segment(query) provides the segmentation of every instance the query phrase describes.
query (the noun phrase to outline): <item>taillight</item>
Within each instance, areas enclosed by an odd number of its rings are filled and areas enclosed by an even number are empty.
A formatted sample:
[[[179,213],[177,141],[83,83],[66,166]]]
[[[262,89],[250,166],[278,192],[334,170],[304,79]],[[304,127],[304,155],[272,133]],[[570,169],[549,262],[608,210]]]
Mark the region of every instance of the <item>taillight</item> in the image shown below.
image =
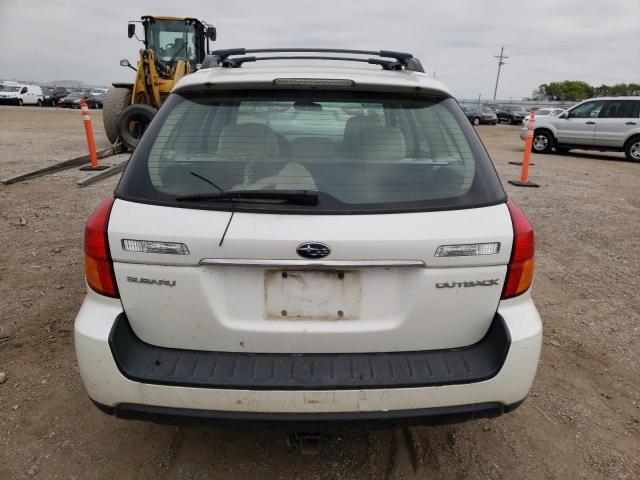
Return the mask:
[[[507,205],[511,217],[514,233],[513,245],[510,261],[508,265],[506,278],[501,298],[505,299],[514,297],[523,293],[530,288],[533,279],[534,263],[534,253],[535,247],[533,226],[517,206],[511,200],[507,200]]]
[[[85,237],[84,241],[85,249],[85,274],[88,285],[95,291],[100,294],[115,298],[119,298],[115,276],[108,246],[107,229],[109,218],[115,198],[111,196],[99,206],[88,220],[85,229]]]

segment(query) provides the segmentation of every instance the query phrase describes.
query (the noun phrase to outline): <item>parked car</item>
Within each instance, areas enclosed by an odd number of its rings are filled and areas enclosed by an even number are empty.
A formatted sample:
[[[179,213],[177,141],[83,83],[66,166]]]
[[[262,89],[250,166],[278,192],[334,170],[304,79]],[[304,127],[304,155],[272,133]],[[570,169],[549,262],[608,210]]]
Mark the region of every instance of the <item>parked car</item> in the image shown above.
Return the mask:
[[[552,116],[555,117],[565,112],[565,108],[545,107],[541,107],[535,111],[535,115],[536,119],[540,119],[540,117]],[[523,127],[526,127],[531,118],[530,112],[523,120]]]
[[[57,102],[56,100],[55,93],[54,89],[50,87],[40,87],[42,88],[43,96],[43,105],[46,106],[55,106]]]
[[[88,107],[93,109],[100,108],[100,101],[95,97],[87,92],[80,92],[76,91],[71,93],[59,101],[59,106],[66,108],[80,108],[80,101],[81,97],[85,97]]]
[[[624,151],[627,159],[640,162],[640,97],[606,97],[590,99],[576,105],[558,116],[547,116],[536,119],[532,151],[539,153],[547,153],[554,149],[559,153],[565,153],[574,148],[604,151]],[[522,128],[520,136],[524,141],[526,137],[526,129]]]
[[[461,105],[461,106],[467,117],[472,124],[476,126],[482,124],[486,124],[495,125],[498,121],[496,114],[488,107],[481,107],[470,105],[465,105]]]
[[[521,124],[526,116],[530,113],[522,106],[506,105],[502,105],[496,113],[498,118],[498,122],[505,122],[514,125]]]
[[[34,105],[43,106],[43,93],[40,87],[35,85],[5,85],[4,89],[0,93],[0,104],[11,104],[20,106],[25,105]]]
[[[95,88],[91,90],[90,89],[89,93],[97,97],[102,96],[110,89],[106,88]]]
[[[500,107],[496,104],[490,103],[486,103],[482,104],[483,109],[484,108],[487,108],[491,110],[492,112],[496,113],[499,108]]]
[[[530,293],[534,264],[534,228],[504,191],[489,156],[447,86],[424,75],[418,59],[386,51],[381,70],[345,68],[338,62],[310,67],[296,65],[241,68],[229,49],[224,62],[204,61],[209,67],[180,79],[133,152],[113,196],[109,196],[88,220],[85,232],[86,297],[75,321],[75,345],[80,373],[89,396],[102,411],[126,418],[194,417],[200,420],[286,421],[296,423],[365,422],[418,424],[493,416],[513,410],[525,399],[535,375],[541,349],[542,325]]]
[[[65,98],[68,94],[69,96],[70,91],[63,87],[53,87],[52,90],[52,100],[53,106],[58,106],[63,98]]]
[[[92,90],[92,91],[88,93],[96,100],[97,104],[97,108],[102,108],[103,106],[103,102],[105,94],[106,93],[96,90]]]

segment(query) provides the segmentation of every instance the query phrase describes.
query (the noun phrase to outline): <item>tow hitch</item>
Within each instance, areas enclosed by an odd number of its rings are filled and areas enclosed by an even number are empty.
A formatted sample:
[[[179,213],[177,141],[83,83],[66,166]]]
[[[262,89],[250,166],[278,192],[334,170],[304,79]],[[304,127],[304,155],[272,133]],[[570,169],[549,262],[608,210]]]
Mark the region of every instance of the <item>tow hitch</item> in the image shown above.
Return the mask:
[[[321,450],[321,444],[323,440],[326,441],[330,439],[329,434],[313,433],[306,432],[304,433],[290,433],[287,439],[287,445],[290,452],[298,450],[303,454],[312,455],[319,454]]]

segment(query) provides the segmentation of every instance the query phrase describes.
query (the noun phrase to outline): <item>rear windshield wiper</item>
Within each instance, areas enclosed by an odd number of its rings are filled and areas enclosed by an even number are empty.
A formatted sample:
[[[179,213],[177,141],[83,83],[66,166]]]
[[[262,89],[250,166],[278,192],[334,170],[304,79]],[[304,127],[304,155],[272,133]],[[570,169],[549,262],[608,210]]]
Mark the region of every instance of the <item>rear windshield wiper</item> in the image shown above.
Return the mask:
[[[253,200],[265,200],[284,201],[288,203],[316,206],[319,200],[318,191],[296,190],[236,190],[230,191],[212,192],[179,196],[175,198],[178,201],[222,200],[234,201]]]

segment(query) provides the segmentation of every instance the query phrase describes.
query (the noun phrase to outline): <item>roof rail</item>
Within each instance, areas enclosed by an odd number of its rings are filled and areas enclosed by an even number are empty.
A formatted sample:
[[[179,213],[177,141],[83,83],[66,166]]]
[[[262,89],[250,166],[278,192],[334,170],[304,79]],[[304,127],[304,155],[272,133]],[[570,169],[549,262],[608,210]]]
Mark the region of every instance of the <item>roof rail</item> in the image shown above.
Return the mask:
[[[216,66],[227,68],[236,68],[241,67],[243,63],[270,60],[306,60],[310,59],[361,62],[382,66],[386,70],[407,70],[425,73],[421,62],[410,53],[382,50],[376,51],[321,48],[282,48],[260,49],[233,48],[227,49],[215,50],[205,58],[201,68],[208,68]],[[361,58],[357,57],[296,55],[297,56],[267,56],[259,57],[246,55],[255,53],[326,53],[360,55],[373,55],[380,58]],[[384,59],[389,58],[394,60]]]

